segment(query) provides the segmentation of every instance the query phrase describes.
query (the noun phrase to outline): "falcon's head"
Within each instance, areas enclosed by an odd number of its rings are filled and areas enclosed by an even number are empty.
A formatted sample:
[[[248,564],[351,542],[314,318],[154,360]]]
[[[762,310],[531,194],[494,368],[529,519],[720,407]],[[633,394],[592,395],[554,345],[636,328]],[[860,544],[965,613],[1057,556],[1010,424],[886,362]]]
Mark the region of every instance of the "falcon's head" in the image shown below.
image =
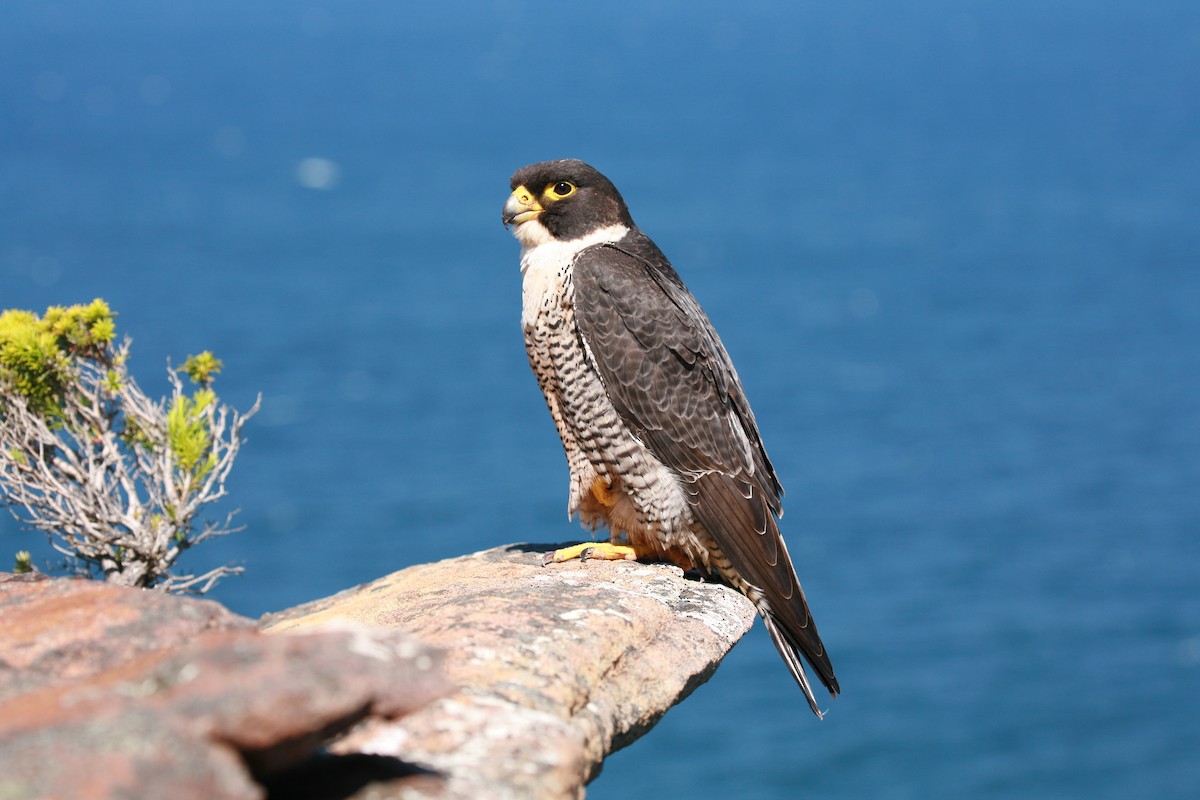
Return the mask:
[[[504,206],[502,214],[505,226],[515,225],[514,235],[526,249],[552,241],[569,241],[582,238],[601,229],[616,226],[632,228],[633,222],[625,203],[615,186],[599,171],[579,160],[565,159],[537,163],[518,170],[511,179],[512,192]]]

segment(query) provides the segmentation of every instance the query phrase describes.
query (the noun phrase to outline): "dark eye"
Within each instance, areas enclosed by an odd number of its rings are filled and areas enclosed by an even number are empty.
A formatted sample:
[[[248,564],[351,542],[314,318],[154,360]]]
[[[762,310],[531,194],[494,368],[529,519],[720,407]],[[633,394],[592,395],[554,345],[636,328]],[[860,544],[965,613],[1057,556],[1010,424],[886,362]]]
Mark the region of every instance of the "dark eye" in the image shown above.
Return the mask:
[[[565,197],[571,194],[576,187],[569,182],[561,181],[554,185],[553,190],[554,194],[560,197]]]

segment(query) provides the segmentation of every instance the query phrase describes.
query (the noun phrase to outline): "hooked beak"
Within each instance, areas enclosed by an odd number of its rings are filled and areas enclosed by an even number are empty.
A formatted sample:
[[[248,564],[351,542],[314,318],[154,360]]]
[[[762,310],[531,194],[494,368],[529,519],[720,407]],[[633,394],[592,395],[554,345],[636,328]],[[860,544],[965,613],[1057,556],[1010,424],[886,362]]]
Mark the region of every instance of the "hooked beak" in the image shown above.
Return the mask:
[[[544,210],[534,196],[523,186],[518,186],[510,195],[503,208],[502,219],[506,228],[513,224],[521,224],[537,217]]]

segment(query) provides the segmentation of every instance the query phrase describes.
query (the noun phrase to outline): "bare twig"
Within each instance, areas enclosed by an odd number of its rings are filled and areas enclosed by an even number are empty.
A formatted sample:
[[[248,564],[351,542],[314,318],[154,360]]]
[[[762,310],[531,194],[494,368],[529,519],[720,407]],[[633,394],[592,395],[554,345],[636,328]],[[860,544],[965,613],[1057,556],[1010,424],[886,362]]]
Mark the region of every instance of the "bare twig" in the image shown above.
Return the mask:
[[[198,519],[204,507],[226,496],[226,482],[242,443],[243,426],[259,409],[261,396],[245,414],[221,404],[207,386],[220,363],[201,374],[200,387],[189,396],[177,371],[169,370],[172,394],[156,403],[146,396],[125,368],[130,344],[128,340],[115,348],[95,348],[85,356],[72,351],[63,390],[56,396],[52,415],[0,379],[0,501],[23,523],[48,535],[54,548],[75,561],[81,571],[124,585],[203,593],[225,576],[242,572],[240,567],[222,566],[199,575],[174,572],[175,563],[185,550],[206,539],[235,532],[232,512],[220,521]]]

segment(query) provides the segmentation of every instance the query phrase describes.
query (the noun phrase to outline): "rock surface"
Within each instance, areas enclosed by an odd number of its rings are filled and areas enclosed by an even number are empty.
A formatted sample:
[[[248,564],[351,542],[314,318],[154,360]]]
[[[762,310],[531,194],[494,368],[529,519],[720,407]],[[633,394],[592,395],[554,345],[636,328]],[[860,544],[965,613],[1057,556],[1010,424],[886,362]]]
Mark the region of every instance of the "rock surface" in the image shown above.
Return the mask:
[[[264,636],[251,623],[214,603],[78,580],[0,575],[0,798],[75,797],[261,798],[266,794],[262,781],[285,780],[289,770],[305,765],[318,746],[366,717],[391,718],[409,712],[448,692],[438,668],[441,655],[399,633],[359,629],[291,636]],[[406,771],[390,764],[391,775]]]
[[[428,768],[442,777],[425,793],[403,795],[463,798],[582,798],[585,783],[597,774],[605,756],[646,732],[672,706],[709,678],[723,657],[754,622],[754,607],[734,589],[685,578],[677,567],[626,562],[579,561],[542,567],[540,555],[554,546],[513,545],[432,564],[413,567],[337,595],[263,618],[263,630],[275,632],[310,630],[340,619],[405,631],[446,652],[445,672],[459,691],[397,721],[369,720],[331,747],[335,753],[389,756]]]
[[[185,644],[204,632],[254,628],[253,621],[234,614],[215,602],[175,597],[157,592],[125,592],[105,583],[72,579],[52,579],[40,574],[18,575],[0,573],[0,702],[21,693],[53,682],[80,681],[141,655]]]
[[[608,753],[633,741],[709,676],[754,620],[753,606],[734,590],[685,578],[677,567],[629,562],[576,561],[543,568],[540,555],[552,546],[514,545],[400,571],[363,586],[253,622],[206,601],[86,581],[0,574],[0,798],[292,798],[579,798]]]

